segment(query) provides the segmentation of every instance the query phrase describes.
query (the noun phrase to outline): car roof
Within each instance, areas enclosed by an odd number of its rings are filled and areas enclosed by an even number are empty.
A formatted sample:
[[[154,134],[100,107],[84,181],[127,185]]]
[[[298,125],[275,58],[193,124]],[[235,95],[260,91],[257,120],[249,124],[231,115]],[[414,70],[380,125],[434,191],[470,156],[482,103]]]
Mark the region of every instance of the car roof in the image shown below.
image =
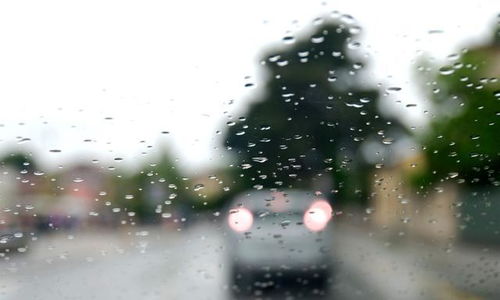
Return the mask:
[[[232,209],[240,207],[244,207],[252,211],[263,210],[268,210],[276,212],[291,211],[305,211],[311,204],[314,200],[325,199],[320,195],[316,195],[313,191],[299,190],[292,190],[283,190],[279,191],[269,190],[250,190],[239,195],[234,199],[231,205]]]

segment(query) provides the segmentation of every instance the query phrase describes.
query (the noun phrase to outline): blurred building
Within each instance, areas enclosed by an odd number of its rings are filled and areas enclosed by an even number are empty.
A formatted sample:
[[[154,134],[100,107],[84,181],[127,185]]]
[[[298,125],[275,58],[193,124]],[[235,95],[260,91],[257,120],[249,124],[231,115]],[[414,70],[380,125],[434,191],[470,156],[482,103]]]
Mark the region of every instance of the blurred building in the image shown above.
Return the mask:
[[[98,199],[100,192],[105,188],[106,179],[101,170],[93,166],[83,165],[77,165],[64,170],[59,176],[59,191],[57,199],[46,213],[49,214],[53,222],[60,223],[55,225],[69,228],[83,226],[98,222],[101,204]]]
[[[419,193],[411,188],[408,179],[412,173],[425,166],[425,162],[420,154],[376,170],[373,175],[374,181],[371,208],[371,218],[373,226],[384,231],[389,235],[395,235],[402,234],[426,239],[436,242],[447,242],[456,238],[458,227],[458,222],[456,218],[455,204],[458,198],[458,191],[456,185],[448,184],[437,188],[433,191],[428,193]]]

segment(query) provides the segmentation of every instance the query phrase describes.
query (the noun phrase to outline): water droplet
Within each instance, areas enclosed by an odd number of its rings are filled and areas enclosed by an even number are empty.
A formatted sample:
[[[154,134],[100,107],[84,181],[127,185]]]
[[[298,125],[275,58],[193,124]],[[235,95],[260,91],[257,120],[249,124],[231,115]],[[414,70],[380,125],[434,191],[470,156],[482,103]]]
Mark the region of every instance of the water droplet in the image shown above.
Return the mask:
[[[289,226],[291,223],[291,221],[289,220],[284,220],[280,222],[280,225],[283,227]]]
[[[354,42],[347,43],[349,44],[347,45],[349,49],[355,50],[360,48],[361,47],[361,43],[356,41],[352,41]]]
[[[434,190],[439,193],[442,193],[444,190],[444,188],[437,186],[439,187],[435,187]]]
[[[193,189],[195,191],[199,191],[205,188],[204,184],[196,184]]]
[[[388,145],[392,144],[394,141],[394,139],[392,138],[384,138],[382,141],[383,144]]]
[[[342,52],[338,51],[332,51],[332,56],[334,57],[338,57],[342,56]]]
[[[286,44],[293,44],[295,42],[295,38],[292,36],[286,36],[283,38],[283,42]]]
[[[365,105],[358,103],[345,103],[346,106],[351,107],[357,108],[361,108]]]
[[[442,75],[450,75],[454,73],[455,71],[453,67],[451,66],[444,66],[439,69],[439,73]]]
[[[318,44],[324,42],[324,38],[325,40],[324,36],[314,36],[311,38],[311,42],[315,44]]]
[[[19,140],[18,143],[19,144],[23,144],[28,142],[32,140],[29,138],[23,138]]]
[[[263,163],[267,161],[269,159],[266,157],[253,157],[252,159],[254,162]]]
[[[359,34],[361,32],[362,28],[360,26],[354,25],[356,26],[353,26],[349,28],[349,32],[353,35]]]
[[[265,211],[259,214],[258,215],[259,218],[262,218],[267,216],[271,214],[270,213],[269,211]]]
[[[390,87],[386,89],[387,92],[392,93],[398,92],[402,90],[402,88],[400,87]]]
[[[123,197],[128,200],[134,199],[134,195],[131,194],[127,194]]]
[[[74,178],[73,181],[73,182],[78,183],[80,183],[84,181],[84,179],[77,177],[78,178]]]
[[[444,32],[443,30],[436,29],[434,30],[430,30],[429,29],[428,34],[440,34]]]
[[[276,62],[282,57],[279,55],[272,55],[274,56],[271,56],[267,59],[271,62]]]
[[[276,63],[279,67],[284,67],[284,66],[288,65],[289,62],[286,60],[281,60]]]
[[[55,153],[59,153],[62,151],[58,149],[52,149],[50,150],[48,151],[50,152]]]
[[[363,68],[363,64],[358,62],[359,63],[354,63],[353,66],[354,69],[358,70],[362,68]]]

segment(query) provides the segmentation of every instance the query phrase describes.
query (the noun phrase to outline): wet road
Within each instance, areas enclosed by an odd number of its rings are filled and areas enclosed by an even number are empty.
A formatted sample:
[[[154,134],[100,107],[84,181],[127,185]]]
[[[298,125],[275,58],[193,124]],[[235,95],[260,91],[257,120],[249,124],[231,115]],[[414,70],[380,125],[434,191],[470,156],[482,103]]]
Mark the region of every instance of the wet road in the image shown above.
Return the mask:
[[[0,262],[0,299],[169,299],[228,299],[227,272],[225,268],[225,250],[224,239],[221,232],[216,225],[203,224],[178,232],[155,228],[138,230],[134,229],[115,232],[100,232],[64,233],[40,237],[37,241],[33,242],[28,253],[12,255]],[[338,281],[336,290],[338,295],[345,299],[363,298],[359,287],[353,286],[354,280],[345,282]]]
[[[182,233],[172,232],[155,229],[138,231],[78,233],[69,236],[65,234],[46,238],[42,237],[31,246],[31,253],[24,255],[16,255],[1,265],[0,294],[2,299],[224,299],[224,275],[221,269],[223,256],[222,240],[216,230],[203,230],[203,226]]]
[[[131,228],[118,231],[103,231],[62,233],[50,235],[41,235],[37,241],[33,242],[28,252],[4,257],[0,263],[0,299],[193,299],[228,299],[228,294],[225,246],[222,231],[214,224],[199,224],[180,232],[156,228]],[[346,229],[337,229],[335,243],[337,267],[337,277],[332,288],[332,297],[342,299],[483,299],[456,289],[441,273],[434,271],[422,250],[412,253],[403,247],[394,250],[362,233]]]

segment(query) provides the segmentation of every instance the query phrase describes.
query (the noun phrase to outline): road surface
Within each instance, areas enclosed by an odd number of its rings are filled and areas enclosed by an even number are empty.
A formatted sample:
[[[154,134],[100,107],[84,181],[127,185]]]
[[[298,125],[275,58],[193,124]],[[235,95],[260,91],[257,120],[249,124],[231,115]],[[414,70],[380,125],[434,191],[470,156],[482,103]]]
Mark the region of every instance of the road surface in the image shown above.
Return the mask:
[[[98,230],[81,232],[64,232],[48,235],[41,235],[30,246],[27,252],[3,257],[0,263],[0,299],[14,300],[35,299],[228,299],[228,290],[224,236],[217,224],[201,223],[180,231],[162,229],[158,227],[144,228],[127,228],[117,231]],[[366,232],[346,227],[338,227],[335,232],[335,250],[338,274],[331,294],[337,299],[493,299],[500,294],[498,281],[493,272],[482,284],[472,285],[465,279],[484,275],[485,267],[475,271],[469,266],[469,273],[456,273],[457,268],[464,268],[465,265],[453,264],[453,259],[459,259],[464,263],[474,264],[478,256],[461,254],[458,258],[443,254],[434,248],[414,249],[408,245],[393,247]],[[482,252],[482,262],[487,261],[494,269],[496,256],[489,256]]]

